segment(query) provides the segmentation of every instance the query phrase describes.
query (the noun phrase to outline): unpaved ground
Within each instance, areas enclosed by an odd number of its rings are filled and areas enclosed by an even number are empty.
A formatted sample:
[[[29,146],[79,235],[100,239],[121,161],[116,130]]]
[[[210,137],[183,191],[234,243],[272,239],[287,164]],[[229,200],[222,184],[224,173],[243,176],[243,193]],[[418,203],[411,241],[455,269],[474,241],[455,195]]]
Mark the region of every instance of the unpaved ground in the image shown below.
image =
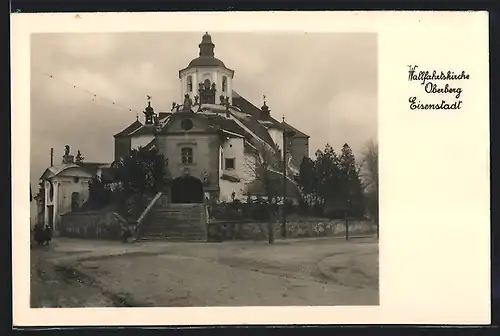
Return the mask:
[[[43,300],[50,306],[51,291],[65,298],[56,300],[52,305],[69,307],[82,306],[173,306],[312,305],[378,305],[378,244],[374,238],[357,238],[347,241],[337,238],[279,241],[271,245],[264,242],[184,243],[150,242],[131,244],[62,239],[56,239],[50,248],[37,248],[32,251],[32,258],[54,273],[52,277],[65,280],[50,280],[50,276],[45,275],[49,280],[40,280],[40,271],[32,285],[32,304],[36,305]]]

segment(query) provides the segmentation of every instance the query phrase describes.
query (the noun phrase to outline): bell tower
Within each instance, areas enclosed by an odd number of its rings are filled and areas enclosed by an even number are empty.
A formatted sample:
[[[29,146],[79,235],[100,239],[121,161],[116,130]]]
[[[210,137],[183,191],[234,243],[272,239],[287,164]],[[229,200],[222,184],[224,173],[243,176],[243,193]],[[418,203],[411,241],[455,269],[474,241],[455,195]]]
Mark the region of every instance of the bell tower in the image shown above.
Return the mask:
[[[228,98],[232,103],[232,82],[234,75],[234,70],[228,69],[221,60],[215,57],[215,45],[210,34],[207,31],[202,37],[201,41],[198,45],[199,49],[199,56],[191,61],[186,68],[179,71],[179,76],[181,87],[181,92],[183,99],[187,95],[191,98],[195,105],[200,104],[222,104],[226,102]]]

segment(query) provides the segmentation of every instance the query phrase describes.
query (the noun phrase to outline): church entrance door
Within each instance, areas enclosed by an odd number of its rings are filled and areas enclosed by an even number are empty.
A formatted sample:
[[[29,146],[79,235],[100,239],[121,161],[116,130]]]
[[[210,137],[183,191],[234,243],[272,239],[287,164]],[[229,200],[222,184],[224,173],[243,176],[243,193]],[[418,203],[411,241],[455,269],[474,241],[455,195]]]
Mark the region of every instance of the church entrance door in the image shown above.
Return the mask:
[[[176,178],[172,181],[171,188],[171,203],[203,203],[203,185],[200,179],[190,176],[184,176]]]

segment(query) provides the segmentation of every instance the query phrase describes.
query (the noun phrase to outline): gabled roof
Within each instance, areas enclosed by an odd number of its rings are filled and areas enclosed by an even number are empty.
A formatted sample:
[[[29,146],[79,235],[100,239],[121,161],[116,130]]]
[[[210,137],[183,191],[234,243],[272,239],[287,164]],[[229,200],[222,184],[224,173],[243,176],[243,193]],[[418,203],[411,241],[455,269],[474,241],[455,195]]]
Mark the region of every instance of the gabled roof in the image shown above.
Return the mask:
[[[155,139],[153,139],[145,146],[144,147],[145,150],[150,150],[154,148],[155,146]]]
[[[45,179],[54,177],[59,175],[66,170],[72,168],[79,168],[86,172],[90,174],[94,174],[99,168],[104,168],[109,167],[109,164],[103,163],[81,162],[83,163],[75,163],[63,164],[56,166],[48,167],[41,176],[40,179]]]
[[[257,119],[251,115],[246,115],[239,113],[232,113],[232,115],[253,133],[274,149],[276,149],[276,145],[269,134],[269,133],[265,127],[259,123]]]
[[[247,153],[255,154],[259,154],[257,148],[252,145],[247,141],[245,141],[244,144],[244,152]]]
[[[114,137],[118,137],[127,136],[131,133],[135,131],[139,128],[143,126],[143,125],[138,119],[135,121],[120,132],[115,134]]]
[[[294,137],[301,137],[310,138],[310,136],[300,131],[291,125],[285,122],[280,123],[287,129],[292,130],[294,133],[295,131]]]
[[[220,115],[216,115],[198,114],[201,116],[207,121],[210,126],[238,134],[246,138],[249,134],[242,128],[233,120],[224,117]]]
[[[130,136],[147,135],[155,135],[157,130],[155,125],[142,125],[137,129],[129,133]]]
[[[250,114],[257,119],[269,123],[269,127],[275,127],[281,130],[282,126],[281,123],[269,115],[262,113],[262,110],[250,102],[235,91],[233,90],[232,94],[233,94],[232,104],[240,109],[244,113]]]

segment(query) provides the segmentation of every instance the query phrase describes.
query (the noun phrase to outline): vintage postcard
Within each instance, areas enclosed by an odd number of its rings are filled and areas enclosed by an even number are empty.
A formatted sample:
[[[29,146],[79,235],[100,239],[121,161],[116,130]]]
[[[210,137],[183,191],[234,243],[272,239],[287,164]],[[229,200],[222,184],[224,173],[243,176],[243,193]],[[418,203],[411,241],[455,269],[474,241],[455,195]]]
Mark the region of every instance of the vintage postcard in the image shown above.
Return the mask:
[[[254,13],[44,14],[12,15],[13,139],[13,186],[14,324],[19,325],[138,325],[440,323],[455,324],[490,323],[489,247],[488,16],[483,12],[404,12]]]

